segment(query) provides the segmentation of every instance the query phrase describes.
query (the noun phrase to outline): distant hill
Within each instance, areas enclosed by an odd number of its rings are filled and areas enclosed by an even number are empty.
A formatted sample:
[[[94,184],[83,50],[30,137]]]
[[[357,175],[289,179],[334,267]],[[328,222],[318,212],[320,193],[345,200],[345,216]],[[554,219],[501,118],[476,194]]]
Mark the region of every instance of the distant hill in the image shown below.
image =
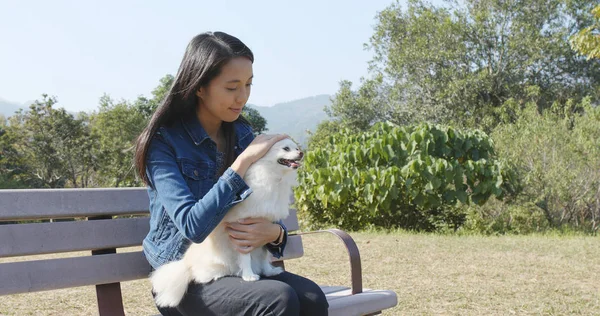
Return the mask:
[[[13,114],[21,108],[26,108],[26,106],[22,104],[17,103],[8,101],[1,98],[0,99],[0,114],[4,115],[6,117],[12,116]]]
[[[327,115],[324,111],[325,106],[331,105],[330,95],[318,95],[288,102],[276,104],[271,107],[248,105],[258,110],[261,115],[266,119],[267,123],[268,133],[285,133],[289,135],[304,146],[306,146],[308,138],[307,130],[314,131],[320,122],[327,119]]]

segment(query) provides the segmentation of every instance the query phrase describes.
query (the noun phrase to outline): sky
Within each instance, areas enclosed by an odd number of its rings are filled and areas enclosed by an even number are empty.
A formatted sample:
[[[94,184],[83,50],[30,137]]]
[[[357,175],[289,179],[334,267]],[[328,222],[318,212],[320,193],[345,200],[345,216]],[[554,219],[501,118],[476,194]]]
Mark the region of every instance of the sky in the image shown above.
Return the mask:
[[[368,62],[374,54],[363,47],[373,33],[377,14],[395,0],[218,1],[164,1],[152,0],[54,1],[0,0],[0,98],[17,103],[23,103],[41,98],[43,93],[58,97],[58,106],[71,111],[91,111],[97,108],[99,98],[105,93],[118,100],[133,100],[140,95],[149,96],[164,75],[176,73],[185,48],[192,37],[206,31],[223,31],[240,38],[255,54],[253,89],[248,103],[265,106],[321,94],[334,94],[338,89],[340,80],[350,80],[357,86],[361,78],[368,75]]]

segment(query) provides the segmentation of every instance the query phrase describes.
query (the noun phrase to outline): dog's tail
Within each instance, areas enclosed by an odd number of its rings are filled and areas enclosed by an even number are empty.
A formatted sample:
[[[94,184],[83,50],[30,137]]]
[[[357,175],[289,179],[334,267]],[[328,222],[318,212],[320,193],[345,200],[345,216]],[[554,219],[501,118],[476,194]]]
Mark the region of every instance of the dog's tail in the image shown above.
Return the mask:
[[[161,307],[174,307],[178,305],[184,296],[192,277],[189,269],[183,260],[179,260],[164,265],[158,268],[150,277],[155,297],[156,304]]]

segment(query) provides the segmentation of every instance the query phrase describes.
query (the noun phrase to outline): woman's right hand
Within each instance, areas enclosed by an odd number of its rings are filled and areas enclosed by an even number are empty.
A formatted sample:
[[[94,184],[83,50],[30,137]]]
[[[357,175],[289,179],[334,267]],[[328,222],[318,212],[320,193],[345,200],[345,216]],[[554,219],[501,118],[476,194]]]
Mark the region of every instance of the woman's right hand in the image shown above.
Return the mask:
[[[262,134],[255,137],[255,138],[249,145],[238,157],[234,162],[231,167],[237,173],[242,177],[244,176],[247,169],[250,165],[265,155],[272,146],[279,141],[289,137],[288,135],[284,134]]]
[[[240,155],[241,158],[248,160],[251,164],[255,162],[265,155],[268,150],[276,143],[279,141],[289,137],[288,135],[282,134],[262,134],[258,135]]]

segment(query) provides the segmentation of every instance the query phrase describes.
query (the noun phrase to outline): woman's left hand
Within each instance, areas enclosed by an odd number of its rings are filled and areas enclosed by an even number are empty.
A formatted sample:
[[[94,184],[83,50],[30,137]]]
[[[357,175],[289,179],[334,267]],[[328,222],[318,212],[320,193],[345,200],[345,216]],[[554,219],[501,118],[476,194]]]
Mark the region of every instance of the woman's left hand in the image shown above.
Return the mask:
[[[255,249],[263,246],[268,243],[275,241],[279,237],[280,231],[280,225],[272,222],[264,218],[245,218],[239,220],[236,222],[230,222],[226,223],[226,229],[229,235],[229,237],[238,252],[245,254],[249,253]]]

